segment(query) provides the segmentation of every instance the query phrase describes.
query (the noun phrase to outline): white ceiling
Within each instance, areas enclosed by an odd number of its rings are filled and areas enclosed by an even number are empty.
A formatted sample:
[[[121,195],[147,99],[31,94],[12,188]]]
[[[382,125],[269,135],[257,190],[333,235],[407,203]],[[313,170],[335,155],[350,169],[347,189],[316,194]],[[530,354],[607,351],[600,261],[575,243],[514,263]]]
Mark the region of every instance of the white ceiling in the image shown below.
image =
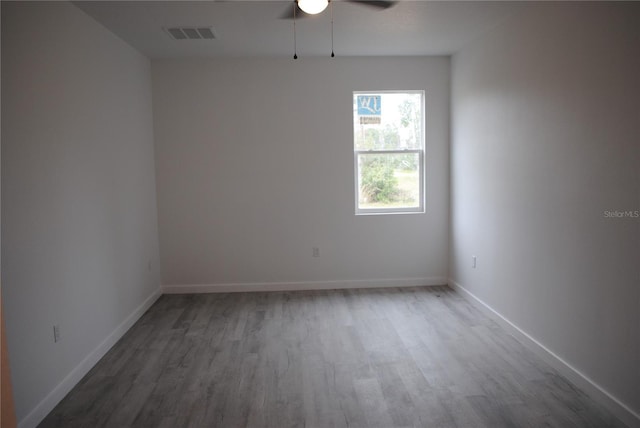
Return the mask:
[[[292,1],[82,1],[73,3],[131,45],[150,58],[223,57],[284,57],[293,55],[293,22],[279,18],[293,5]],[[452,54],[465,44],[531,5],[523,2],[445,1],[413,1],[401,0],[392,8],[381,11],[367,6],[335,0],[333,4],[335,52],[337,56],[351,56],[406,55],[410,56]],[[331,55],[330,12],[328,8],[323,14],[296,21],[298,57]],[[213,26],[218,37],[216,40],[174,40],[162,29],[176,26]]]

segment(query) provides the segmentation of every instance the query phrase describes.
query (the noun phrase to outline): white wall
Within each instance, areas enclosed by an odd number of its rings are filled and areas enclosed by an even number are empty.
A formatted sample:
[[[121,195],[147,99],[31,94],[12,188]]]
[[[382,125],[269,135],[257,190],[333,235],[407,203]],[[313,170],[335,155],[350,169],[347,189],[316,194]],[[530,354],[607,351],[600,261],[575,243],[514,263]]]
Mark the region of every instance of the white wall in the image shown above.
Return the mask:
[[[331,281],[361,285],[406,283],[446,282],[448,267],[448,174],[449,58],[312,58],[268,60],[248,59],[181,61],[162,60],[152,62],[161,262],[163,284],[171,286],[190,284],[230,284],[244,290],[248,284],[263,283],[270,289],[291,281],[298,287],[332,286]],[[427,183],[426,214],[371,216],[354,216],[352,90],[421,89],[426,90],[426,177]],[[312,258],[312,246],[320,247],[320,258]]]
[[[605,218],[605,210],[640,210],[640,3],[615,4],[599,3],[557,4],[539,4],[536,10],[474,42],[454,56],[452,67],[452,197],[451,278],[633,411],[640,415],[640,218]],[[472,255],[478,256],[476,270],[471,268]]]
[[[17,415],[23,426],[34,426],[152,301],[159,291],[159,270],[154,169],[151,82],[149,61],[69,3],[2,3],[2,286]],[[62,340],[54,344],[52,325],[60,324]]]

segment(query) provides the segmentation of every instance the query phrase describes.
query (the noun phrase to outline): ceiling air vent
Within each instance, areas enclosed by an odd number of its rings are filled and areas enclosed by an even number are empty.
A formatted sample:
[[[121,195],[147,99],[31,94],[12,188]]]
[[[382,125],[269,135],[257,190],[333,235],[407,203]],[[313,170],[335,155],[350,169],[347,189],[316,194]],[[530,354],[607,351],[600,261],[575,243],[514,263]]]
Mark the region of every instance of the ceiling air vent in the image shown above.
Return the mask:
[[[213,27],[171,27],[165,29],[172,38],[176,40],[201,40],[199,39],[211,40],[216,39],[216,36]]]

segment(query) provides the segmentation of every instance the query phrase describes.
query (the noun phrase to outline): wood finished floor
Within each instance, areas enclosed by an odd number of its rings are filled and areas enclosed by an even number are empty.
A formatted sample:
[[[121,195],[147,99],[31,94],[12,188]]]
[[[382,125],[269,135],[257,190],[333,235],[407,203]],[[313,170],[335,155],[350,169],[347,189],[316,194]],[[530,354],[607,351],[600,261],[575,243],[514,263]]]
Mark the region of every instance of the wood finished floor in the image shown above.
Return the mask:
[[[39,427],[339,427],[533,427],[621,427],[625,426],[448,287],[417,288],[183,295],[163,295],[48,416]]]

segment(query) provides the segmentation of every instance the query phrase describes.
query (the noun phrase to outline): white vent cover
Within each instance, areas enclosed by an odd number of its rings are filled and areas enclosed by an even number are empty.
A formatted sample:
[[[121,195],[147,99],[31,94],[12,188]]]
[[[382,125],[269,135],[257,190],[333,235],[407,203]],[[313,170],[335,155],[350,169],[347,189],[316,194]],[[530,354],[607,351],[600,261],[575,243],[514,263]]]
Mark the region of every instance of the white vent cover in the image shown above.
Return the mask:
[[[200,39],[211,40],[216,39],[216,35],[214,31],[213,27],[208,27],[204,26],[202,27],[173,27],[165,28],[165,30],[169,35],[169,36],[175,40],[202,40]]]

